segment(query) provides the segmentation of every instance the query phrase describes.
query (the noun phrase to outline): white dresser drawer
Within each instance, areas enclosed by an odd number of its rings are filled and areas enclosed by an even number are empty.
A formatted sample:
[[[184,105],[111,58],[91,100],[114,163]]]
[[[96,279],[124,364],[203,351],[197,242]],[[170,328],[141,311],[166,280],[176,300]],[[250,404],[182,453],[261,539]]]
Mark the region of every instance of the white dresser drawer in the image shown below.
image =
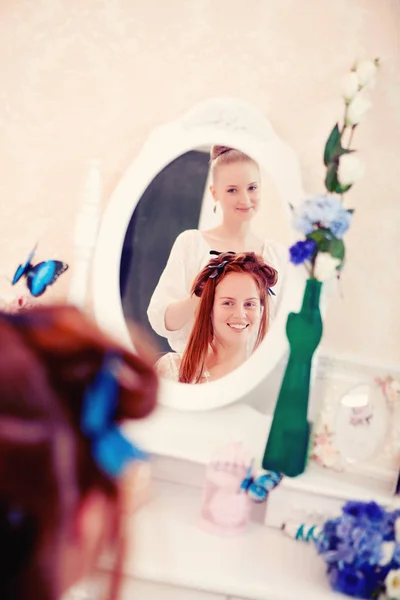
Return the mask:
[[[120,600],[225,600],[226,597],[210,593],[162,584],[141,580],[125,578],[122,585],[122,589],[120,595]]]

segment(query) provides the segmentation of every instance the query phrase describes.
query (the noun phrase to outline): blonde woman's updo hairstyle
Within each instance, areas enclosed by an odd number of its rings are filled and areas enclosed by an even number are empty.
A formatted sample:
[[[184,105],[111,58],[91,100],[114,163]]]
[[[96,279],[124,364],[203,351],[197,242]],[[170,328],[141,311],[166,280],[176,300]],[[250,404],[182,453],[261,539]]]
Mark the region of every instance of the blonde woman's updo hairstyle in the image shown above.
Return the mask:
[[[257,164],[253,159],[246,154],[237,149],[225,146],[219,145],[212,145],[210,153],[210,167],[212,178],[214,179],[217,171],[220,166],[237,162],[252,162],[255,164]]]

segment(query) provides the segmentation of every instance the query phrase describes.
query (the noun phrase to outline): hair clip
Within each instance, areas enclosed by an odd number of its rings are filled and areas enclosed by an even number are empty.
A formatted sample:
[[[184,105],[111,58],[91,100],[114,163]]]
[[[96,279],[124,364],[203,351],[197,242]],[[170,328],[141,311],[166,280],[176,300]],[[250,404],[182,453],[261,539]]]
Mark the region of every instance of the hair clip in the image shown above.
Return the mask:
[[[222,254],[235,254],[237,253],[233,251],[221,252],[213,250],[210,250],[209,254],[218,256]]]
[[[226,265],[227,265],[229,261],[223,261],[223,262],[217,265],[208,265],[209,270],[210,269],[214,269],[213,272],[209,275],[209,279],[214,279],[223,272]]]
[[[99,467],[107,474],[113,477],[119,477],[128,462],[140,460],[144,460],[148,457],[143,451],[134,445],[122,434],[120,426],[114,422],[115,414],[117,409],[120,386],[118,379],[118,372],[122,363],[121,357],[117,354],[106,354],[102,367],[94,380],[87,388],[83,398],[81,423],[82,431],[91,441],[92,454]]]
[[[226,265],[228,261],[225,261],[219,265],[215,266],[216,265],[208,265],[208,268],[213,268],[216,270],[208,277],[211,278],[215,278],[219,275],[218,274],[222,272]],[[235,254],[237,253],[233,251],[221,252],[215,250],[211,250],[208,254],[218,256],[222,254]],[[275,292],[271,289],[273,288],[268,287],[267,290],[269,295],[274,296],[276,296]]]

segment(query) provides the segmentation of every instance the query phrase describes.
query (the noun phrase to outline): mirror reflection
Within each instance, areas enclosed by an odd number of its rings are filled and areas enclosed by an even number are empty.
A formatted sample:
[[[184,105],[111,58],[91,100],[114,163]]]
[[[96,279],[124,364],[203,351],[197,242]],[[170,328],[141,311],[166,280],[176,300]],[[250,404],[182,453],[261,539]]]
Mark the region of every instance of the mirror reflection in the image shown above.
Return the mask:
[[[165,354],[157,363],[156,367],[159,374],[169,379],[186,383],[202,383],[214,380],[228,374],[243,363],[258,346],[266,335],[269,323],[269,297],[273,295],[272,287],[276,284],[278,276],[277,271],[265,263],[262,257],[252,253],[222,253],[206,265],[195,279],[189,296],[198,304],[195,310],[194,321],[188,341],[182,354],[178,352]]]
[[[160,352],[157,363],[158,372],[166,378],[187,383],[204,383],[224,376],[243,363],[263,340],[279,306],[287,256],[287,246],[265,235],[257,222],[264,213],[263,180],[258,164],[250,157],[239,150],[219,145],[188,152],[174,160],[155,177],[142,196],[132,217],[124,241],[120,272],[121,297],[125,317],[141,323],[155,340]]]

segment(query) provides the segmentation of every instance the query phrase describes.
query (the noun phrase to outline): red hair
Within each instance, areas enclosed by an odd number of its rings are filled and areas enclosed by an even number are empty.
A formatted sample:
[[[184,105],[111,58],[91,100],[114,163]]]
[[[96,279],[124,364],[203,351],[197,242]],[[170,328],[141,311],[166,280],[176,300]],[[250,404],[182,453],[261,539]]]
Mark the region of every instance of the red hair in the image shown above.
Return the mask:
[[[263,308],[259,329],[255,345],[256,349],[265,337],[269,324],[269,294],[268,289],[274,286],[278,279],[278,273],[274,268],[266,264],[261,256],[256,255],[253,251],[246,253],[223,253],[208,263],[197,276],[193,284],[191,293],[201,298],[191,333],[180,364],[179,381],[186,383],[199,383],[203,375],[205,367],[205,362],[210,346],[213,350],[214,331],[211,316],[213,309],[216,289],[220,282],[230,273],[243,273],[250,274],[253,278],[259,291],[261,307]]]
[[[106,335],[86,316],[73,307],[55,306],[35,308],[12,315],[0,313],[0,553],[2,557],[0,567],[1,597],[5,600],[25,600],[34,596],[36,600],[58,600],[61,594],[57,561],[65,540],[66,530],[83,498],[92,490],[97,490],[110,499],[115,507],[114,536],[118,538],[120,525],[117,508],[119,499],[117,483],[101,471],[92,456],[90,442],[80,430],[83,393],[99,371],[107,352],[117,352],[122,358],[124,366],[132,376],[130,386],[120,383],[117,420],[145,417],[155,407],[158,382],[154,370],[146,360],[129,352]],[[12,516],[15,512],[20,520],[16,526]],[[116,564],[114,574],[118,574],[120,564]]]

